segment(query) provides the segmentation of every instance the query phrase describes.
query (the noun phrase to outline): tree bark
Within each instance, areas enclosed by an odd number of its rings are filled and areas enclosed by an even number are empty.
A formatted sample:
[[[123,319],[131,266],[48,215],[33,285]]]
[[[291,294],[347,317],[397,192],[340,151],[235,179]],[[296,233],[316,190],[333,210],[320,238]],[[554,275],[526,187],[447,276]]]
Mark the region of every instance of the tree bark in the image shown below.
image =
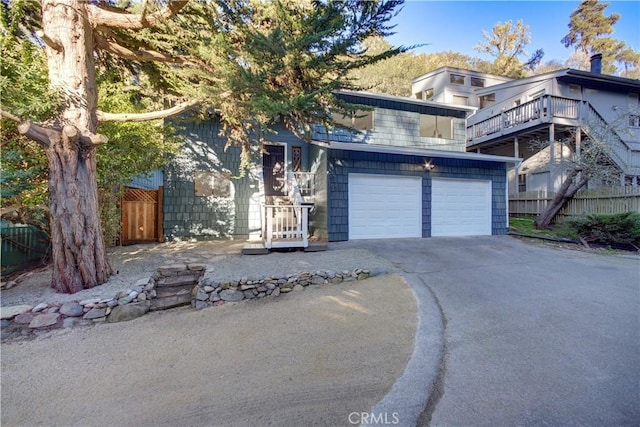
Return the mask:
[[[537,229],[547,228],[553,219],[573,196],[588,182],[588,178],[584,175],[574,184],[574,180],[578,175],[580,171],[577,169],[573,169],[565,179],[553,200],[551,202],[535,219],[535,225]]]
[[[94,58],[93,54],[94,42],[86,8],[87,0],[43,0],[43,32],[52,43],[45,46],[48,61],[50,87],[60,90],[64,102],[57,129],[63,129],[50,137],[49,146],[45,149],[48,161],[53,267],[52,287],[61,292],[72,293],[104,283],[112,272],[106,253],[97,202],[96,157],[94,141],[97,128],[97,95]]]

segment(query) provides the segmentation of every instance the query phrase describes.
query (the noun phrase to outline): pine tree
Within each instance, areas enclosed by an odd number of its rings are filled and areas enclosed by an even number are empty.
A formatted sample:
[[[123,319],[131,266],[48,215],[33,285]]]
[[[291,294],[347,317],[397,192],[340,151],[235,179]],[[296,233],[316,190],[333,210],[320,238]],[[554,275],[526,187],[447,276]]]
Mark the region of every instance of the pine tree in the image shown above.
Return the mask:
[[[614,32],[613,26],[622,18],[619,14],[613,13],[608,16],[604,15],[609,3],[601,3],[597,0],[585,0],[571,13],[569,25],[569,32],[561,41],[565,47],[573,46],[577,52],[581,52],[584,58],[598,53],[602,54],[602,72],[609,74],[617,72],[616,61],[624,66],[626,72],[629,73],[630,69],[638,68],[640,62],[635,51],[623,42],[608,36]]]

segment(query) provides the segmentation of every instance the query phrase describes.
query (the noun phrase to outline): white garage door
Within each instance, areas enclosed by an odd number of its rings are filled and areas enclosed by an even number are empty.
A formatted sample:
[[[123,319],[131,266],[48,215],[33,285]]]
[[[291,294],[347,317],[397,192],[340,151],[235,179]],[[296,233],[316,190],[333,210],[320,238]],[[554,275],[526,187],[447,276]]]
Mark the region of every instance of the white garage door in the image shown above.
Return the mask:
[[[417,177],[359,174],[349,174],[348,188],[349,206],[349,239],[397,238],[412,237],[422,237],[422,179]]]
[[[456,179],[432,179],[431,215],[431,236],[456,236],[491,235],[491,181]]]

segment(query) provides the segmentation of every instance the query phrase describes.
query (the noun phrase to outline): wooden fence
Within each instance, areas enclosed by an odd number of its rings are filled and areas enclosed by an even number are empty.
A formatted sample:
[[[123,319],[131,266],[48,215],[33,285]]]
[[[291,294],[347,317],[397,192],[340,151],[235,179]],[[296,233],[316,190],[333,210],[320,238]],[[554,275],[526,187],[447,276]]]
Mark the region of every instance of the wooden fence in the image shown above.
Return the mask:
[[[121,207],[122,213],[122,233],[121,240],[122,244],[129,244],[133,243],[161,241],[163,236],[162,227],[162,186],[157,190],[145,190],[130,188],[126,188],[122,197]]]
[[[614,188],[606,188],[583,190],[579,191],[567,204],[554,219],[555,220],[563,217],[590,214],[613,214],[634,211],[640,213],[640,187],[616,187]],[[538,192],[523,192],[509,195],[509,210],[510,216],[527,216],[536,215],[543,211],[549,202],[554,198],[555,194],[544,191]]]

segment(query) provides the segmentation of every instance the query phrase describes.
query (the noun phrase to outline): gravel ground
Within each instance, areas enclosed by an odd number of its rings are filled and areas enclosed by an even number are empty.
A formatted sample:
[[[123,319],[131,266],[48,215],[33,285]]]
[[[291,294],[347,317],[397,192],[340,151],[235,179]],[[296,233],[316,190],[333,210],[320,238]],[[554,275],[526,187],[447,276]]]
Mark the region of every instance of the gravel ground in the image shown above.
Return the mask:
[[[245,243],[241,241],[208,242],[177,242],[116,247],[109,250],[109,257],[115,274],[105,284],[73,294],[58,294],[50,287],[51,269],[47,268],[33,271],[19,279],[17,285],[9,289],[3,288],[0,294],[0,304],[3,306],[74,301],[92,298],[111,298],[119,292],[128,289],[141,279],[149,278],[160,266],[177,262],[195,262],[207,264],[206,275],[221,280],[231,280],[243,277],[255,278],[320,270],[352,270],[356,268],[394,270],[393,264],[365,249],[348,248],[339,243],[330,244],[328,251],[316,252],[293,251],[289,252],[274,252],[267,255],[241,255],[241,250]]]

